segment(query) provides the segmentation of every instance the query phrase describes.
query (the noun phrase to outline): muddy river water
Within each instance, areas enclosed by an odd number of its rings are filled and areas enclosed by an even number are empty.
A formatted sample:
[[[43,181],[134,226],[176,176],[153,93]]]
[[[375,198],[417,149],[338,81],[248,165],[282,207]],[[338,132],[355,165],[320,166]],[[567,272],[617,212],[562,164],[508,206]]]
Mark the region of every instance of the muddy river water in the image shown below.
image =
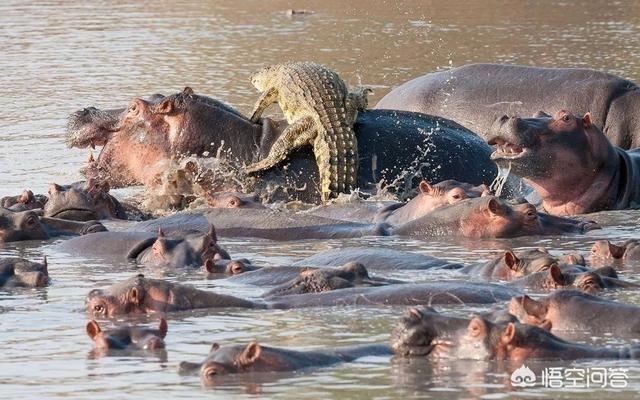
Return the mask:
[[[170,1],[36,2],[7,0],[0,2],[0,186],[0,196],[19,193],[25,186],[42,193],[49,182],[68,183],[81,178],[78,172],[87,151],[66,148],[63,141],[66,116],[80,107],[123,107],[131,97],[176,92],[186,85],[248,112],[258,95],[247,80],[250,73],[262,66],[288,60],[312,60],[335,68],[350,85],[363,83],[374,87],[373,104],[397,84],[427,72],[473,62],[501,62],[543,66],[596,67],[640,82],[640,3],[635,0],[550,1],[508,0],[467,1],[459,0],[406,1],[260,1],[256,0]],[[92,343],[83,331],[87,318],[82,305],[88,290],[130,277],[139,272],[239,296],[258,297],[261,291],[205,278],[198,272],[166,273],[126,264],[116,265],[75,258],[56,252],[51,243],[0,244],[0,254],[40,259],[47,254],[52,284],[44,289],[0,292],[0,398],[191,398],[202,397],[231,398],[248,396],[282,398],[511,398],[637,398],[640,387],[640,363],[633,361],[529,363],[533,370],[556,366],[584,369],[594,367],[625,368],[629,378],[625,389],[512,388],[504,367],[483,361],[427,361],[371,357],[334,367],[283,375],[261,375],[222,380],[215,389],[202,389],[198,377],[180,376],[175,371],[180,360],[200,361],[212,343],[245,343],[254,339],[265,344],[302,349],[388,341],[390,331],[405,308],[348,308],[277,311],[215,311],[170,315],[166,357],[91,357]],[[640,237],[637,227],[640,212],[624,211],[590,216],[603,224],[604,229],[580,236],[465,241],[446,239],[423,241],[387,238],[283,242],[234,239],[222,241],[231,254],[265,265],[282,265],[329,248],[360,246],[405,249],[465,263],[484,260],[501,247],[532,248],[544,245],[553,252],[573,250],[586,255],[595,239]],[[396,272],[392,277],[415,281],[468,279],[453,272]],[[582,342],[617,345],[633,342],[615,335],[602,337],[584,333]],[[625,291],[606,295],[640,306],[640,293]],[[623,277],[637,282],[640,265],[623,267]],[[452,306],[445,311],[465,315],[483,308]],[[300,7],[315,13],[291,18],[285,10]],[[152,315],[141,322],[156,322]]]

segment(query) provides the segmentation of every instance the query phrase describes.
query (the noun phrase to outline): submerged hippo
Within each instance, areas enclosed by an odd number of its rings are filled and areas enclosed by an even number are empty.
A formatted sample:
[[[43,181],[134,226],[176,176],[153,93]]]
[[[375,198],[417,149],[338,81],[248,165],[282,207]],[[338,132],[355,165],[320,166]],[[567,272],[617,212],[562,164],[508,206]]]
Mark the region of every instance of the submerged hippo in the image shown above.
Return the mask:
[[[37,213],[32,210],[28,211],[14,212],[6,209],[0,208],[0,243],[4,242],[8,242],[32,240],[45,240],[55,236],[68,235],[83,235],[91,233],[106,231],[105,227],[97,221],[78,222],[46,217],[39,217]]]
[[[456,121],[485,139],[495,119],[503,115],[532,115],[541,110],[570,109],[580,113],[591,112],[597,125],[602,126],[606,135],[614,145],[626,149],[640,147],[640,121],[635,116],[640,106],[640,88],[633,82],[610,74],[588,69],[560,68],[541,68],[515,65],[473,64],[439,72],[431,73],[404,83],[390,92],[376,105],[376,109],[391,109],[411,111],[441,116]]]
[[[355,262],[349,262],[339,268],[323,268],[319,269],[307,268],[301,268],[297,275],[292,279],[277,286],[264,294],[264,298],[294,294],[317,293],[347,288],[363,286],[380,286],[388,284],[396,284],[405,282],[391,279],[377,278],[370,277],[367,270],[363,264]]]
[[[519,279],[509,282],[509,286],[521,288],[553,290],[558,289],[574,289],[591,294],[596,294],[601,291],[607,289],[632,288],[640,288],[640,285],[618,279],[618,275],[612,267],[605,267],[592,271],[581,271],[567,270],[563,271],[561,267],[556,264],[552,264],[547,271],[536,272]]]
[[[522,322],[544,328],[556,334],[571,331],[598,332],[609,332],[615,334],[632,334],[637,337],[640,333],[640,307],[609,300],[572,290],[558,290],[545,297],[535,301],[526,295],[513,298],[509,305],[509,312]]]
[[[607,210],[637,208],[640,204],[640,150],[625,151],[612,145],[599,128],[594,124],[590,113],[577,117],[562,109],[552,117],[543,113],[533,118],[525,118],[504,116],[498,119],[487,137],[488,143],[497,147],[491,158],[499,165],[506,168],[510,166],[513,173],[520,177],[536,191],[542,200],[541,209],[553,215],[572,215]]]
[[[390,248],[348,247],[327,250],[313,255],[293,263],[294,266],[339,266],[349,262],[357,262],[366,266],[367,270],[374,272],[384,272],[398,270],[416,270],[436,268],[440,268],[453,269],[462,268],[461,264],[452,263],[442,259],[422,254],[411,252],[392,249]]]
[[[166,97],[155,97],[150,100],[133,99],[127,109],[106,110],[102,111],[92,108],[79,111],[69,117],[67,144],[72,147],[104,146],[95,164],[89,168],[89,176],[97,174],[104,177],[114,187],[143,183],[148,185],[161,170],[161,162],[180,155],[217,154],[220,150],[234,165],[251,164],[265,157],[285,126],[264,118],[255,124],[230,107],[216,100],[196,94],[188,87],[183,92]],[[381,181],[389,183],[405,180],[412,186],[411,179],[423,177],[431,181],[453,179],[474,184],[491,183],[497,171],[489,159],[490,148],[472,133],[451,121],[409,112],[371,110],[359,113],[354,128],[358,138],[358,152],[360,160],[358,187],[369,190]],[[316,162],[310,149],[305,148],[291,154],[288,168],[278,167],[265,173],[262,180],[284,183],[283,177],[287,179],[286,187],[304,188],[294,194],[302,201],[314,202],[320,198],[315,184],[318,180]]]
[[[596,242],[592,247],[590,254],[590,261],[593,263],[600,263],[602,262],[607,263],[615,261],[633,261],[640,260],[640,240],[636,239],[630,239],[616,245],[607,240],[601,240]]]
[[[252,210],[221,208],[204,211],[200,213],[182,213],[137,224],[129,229],[137,231],[154,231],[160,228],[168,232],[175,229],[180,230],[186,228],[202,230],[209,222],[216,225],[216,229],[222,237],[255,237],[273,240],[323,239],[328,238],[353,238],[367,236],[385,236],[394,235],[414,237],[453,236],[471,238],[481,238],[512,237],[530,235],[554,235],[566,233],[582,233],[599,227],[594,222],[569,219],[540,213],[530,204],[512,204],[491,196],[468,199],[440,208],[422,217],[397,227],[393,228],[386,224],[370,224],[341,221],[307,215],[286,213],[272,210]]]
[[[218,278],[222,275],[227,276],[236,276],[248,272],[261,270],[261,267],[253,266],[250,261],[246,259],[239,259],[235,260],[225,259],[218,259],[214,260],[208,257],[205,261],[202,269],[205,274],[206,278]]]
[[[491,321],[476,315],[470,319],[443,315],[430,308],[419,309],[413,308],[403,317],[392,333],[391,338],[391,346],[395,354],[402,356],[461,359],[521,361],[529,359],[549,359],[570,360],[588,358],[625,359],[640,358],[640,344],[616,349],[602,347],[597,347],[565,341],[538,327],[511,322],[504,323]]]
[[[534,206],[526,202],[518,204],[514,204],[491,196],[486,196],[479,198],[471,198],[437,209],[426,215],[395,228],[392,233],[402,236],[421,237],[444,236],[455,236],[469,238],[502,238],[532,235],[557,235],[565,233],[583,233],[589,230],[599,228],[595,222],[589,221],[580,221],[553,216],[538,212]]]
[[[71,220],[82,221],[108,219],[127,219],[127,214],[124,207],[119,201],[109,194],[109,185],[105,182],[100,182],[95,179],[91,178],[84,182],[77,182],[73,184],[63,186],[55,184],[51,184],[48,189],[48,200],[44,208],[44,216]]]
[[[96,348],[110,350],[156,350],[165,348],[164,337],[165,339],[168,330],[168,326],[165,319],[161,319],[157,328],[153,328],[134,326],[127,326],[104,330],[99,325],[95,320],[91,320],[87,323],[86,328],[87,335],[91,338],[94,343]]]
[[[6,196],[0,199],[0,207],[8,209],[16,212],[39,209],[43,209],[48,199],[43,195],[36,195],[30,190],[24,190],[21,195],[13,196]]]
[[[179,366],[179,372],[185,374],[198,371],[204,386],[214,386],[217,379],[223,379],[225,375],[244,373],[286,372],[310,368],[327,366],[344,362],[350,362],[362,357],[371,356],[389,356],[393,354],[389,346],[381,344],[341,347],[308,351],[299,351],[287,349],[263,346],[255,342],[251,342],[247,345],[234,345],[221,347],[217,343],[213,344],[208,355],[202,363],[181,362]]]
[[[249,195],[236,192],[225,192],[221,193],[207,193],[206,196],[207,203],[212,207],[217,208],[248,208],[261,209],[266,208],[260,201],[257,194],[253,194]]]
[[[99,258],[112,261],[135,261],[142,264],[176,267],[200,267],[211,261],[215,264],[218,260],[230,259],[229,254],[217,244],[217,236],[214,228],[210,225],[208,233],[203,234],[196,231],[178,232],[172,235],[167,235],[160,229],[157,234],[142,232],[105,232],[71,239],[59,245],[59,249],[68,253]]]
[[[467,183],[459,182],[455,180],[448,180],[440,182],[434,185],[430,185],[425,179],[419,184],[419,191],[418,195],[408,202],[389,205],[378,212],[374,219],[375,222],[384,222],[394,225],[400,225],[418,218],[427,214],[440,207],[458,202],[465,199],[479,197],[490,194],[486,185],[475,186]]]
[[[201,290],[185,285],[154,279],[147,279],[141,274],[103,289],[95,289],[89,292],[85,301],[87,312],[91,315],[99,318],[110,317],[127,314],[143,314],[147,313],[181,311],[205,308],[237,307],[242,308],[265,308],[264,305],[234,297]]]
[[[28,287],[30,288],[46,286],[49,282],[48,268],[46,256],[42,264],[19,258],[0,258],[0,288],[15,287]]]

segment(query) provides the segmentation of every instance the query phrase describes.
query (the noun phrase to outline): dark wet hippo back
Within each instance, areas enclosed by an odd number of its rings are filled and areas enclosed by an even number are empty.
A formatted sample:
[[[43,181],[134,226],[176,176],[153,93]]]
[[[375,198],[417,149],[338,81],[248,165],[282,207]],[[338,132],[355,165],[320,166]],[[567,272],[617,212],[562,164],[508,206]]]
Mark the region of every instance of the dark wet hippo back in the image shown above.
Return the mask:
[[[591,111],[595,124],[603,127],[604,132],[614,145],[627,149],[640,146],[640,125],[635,115],[640,105],[640,90],[636,84],[628,80],[598,71],[586,69],[558,68],[541,68],[513,65],[483,64],[472,64],[449,70],[427,74],[400,85],[389,93],[376,105],[375,109],[392,109],[412,111],[441,116],[455,121],[483,137],[497,118],[503,115],[533,115],[539,111],[554,111],[560,109],[568,109],[581,114]]]

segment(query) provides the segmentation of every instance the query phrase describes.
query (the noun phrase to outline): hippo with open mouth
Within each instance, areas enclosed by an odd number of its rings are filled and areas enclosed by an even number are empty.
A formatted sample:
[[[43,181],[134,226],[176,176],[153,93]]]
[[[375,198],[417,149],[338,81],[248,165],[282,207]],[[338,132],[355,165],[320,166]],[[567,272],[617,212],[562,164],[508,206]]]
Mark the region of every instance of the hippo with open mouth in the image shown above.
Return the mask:
[[[163,169],[162,162],[183,155],[221,154],[237,167],[253,163],[267,155],[271,146],[284,129],[283,124],[264,118],[255,124],[230,107],[209,97],[194,94],[193,90],[186,88],[183,92],[165,97],[156,94],[147,100],[137,98],[132,100],[126,109],[99,110],[94,108],[86,108],[70,115],[67,129],[67,145],[80,148],[103,146],[98,159],[87,166],[84,173],[88,176],[98,176],[114,187],[118,187],[142,183],[148,186]],[[358,137],[358,153],[360,159],[358,185],[361,189],[372,189],[382,180],[389,184],[405,186],[401,181],[406,181],[408,186],[417,185],[421,177],[433,181],[452,179],[477,185],[490,183],[497,172],[489,158],[490,148],[471,132],[449,120],[408,112],[371,110],[359,113],[354,129]],[[314,202],[320,198],[317,190],[318,172],[312,152],[307,147],[293,153],[286,164],[269,170],[262,175],[263,181],[286,182],[287,187],[304,188],[295,194],[301,201]],[[235,186],[226,190],[238,190]]]
[[[542,209],[553,215],[570,215],[600,211],[636,208],[640,205],[640,150],[626,151],[613,146],[599,128],[593,124],[590,112],[580,118],[563,109],[552,116],[540,112],[534,118],[526,118],[503,116],[497,119],[487,138],[488,144],[495,145],[496,149],[491,157],[497,164],[505,168],[511,166],[512,172],[519,176],[539,194],[542,200]]]

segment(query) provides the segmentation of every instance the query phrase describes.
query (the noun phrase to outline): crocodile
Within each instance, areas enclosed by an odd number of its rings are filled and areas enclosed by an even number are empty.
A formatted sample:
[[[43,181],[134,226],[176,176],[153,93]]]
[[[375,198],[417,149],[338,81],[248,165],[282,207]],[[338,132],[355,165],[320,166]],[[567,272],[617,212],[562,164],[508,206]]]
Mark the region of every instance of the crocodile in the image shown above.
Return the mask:
[[[320,190],[322,201],[326,203],[332,195],[353,189],[357,186],[358,170],[357,142],[353,126],[358,109],[365,109],[367,104],[366,97],[370,89],[361,87],[349,94],[346,85],[337,73],[321,65],[308,62],[291,62],[264,68],[252,75],[251,82],[262,93],[255,106],[251,121],[257,122],[266,108],[275,102],[279,104],[289,125],[273,145],[265,159],[245,167],[248,174],[271,168],[283,161],[292,150],[305,145],[312,145],[320,177]]]

